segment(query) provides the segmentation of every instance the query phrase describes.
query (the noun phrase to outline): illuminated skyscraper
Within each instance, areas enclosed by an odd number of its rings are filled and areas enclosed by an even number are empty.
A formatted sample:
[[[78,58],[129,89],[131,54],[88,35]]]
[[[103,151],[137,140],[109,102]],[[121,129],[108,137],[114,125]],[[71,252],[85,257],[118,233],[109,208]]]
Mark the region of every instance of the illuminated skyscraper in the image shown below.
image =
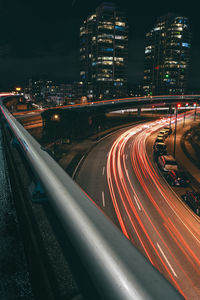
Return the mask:
[[[82,83],[83,82],[86,89],[86,95],[90,99],[106,99],[126,96],[127,92],[127,68],[128,46],[128,29],[127,20],[125,14],[118,9],[113,3],[105,2],[96,8],[96,13],[89,16],[83,23],[80,29],[80,61],[81,67],[80,74]]]
[[[191,29],[187,18],[173,14],[168,14],[157,19],[157,23],[151,31],[146,34],[145,49],[144,85],[145,94],[161,95],[162,94],[181,94],[185,93],[187,86],[188,73],[190,58],[191,36]]]

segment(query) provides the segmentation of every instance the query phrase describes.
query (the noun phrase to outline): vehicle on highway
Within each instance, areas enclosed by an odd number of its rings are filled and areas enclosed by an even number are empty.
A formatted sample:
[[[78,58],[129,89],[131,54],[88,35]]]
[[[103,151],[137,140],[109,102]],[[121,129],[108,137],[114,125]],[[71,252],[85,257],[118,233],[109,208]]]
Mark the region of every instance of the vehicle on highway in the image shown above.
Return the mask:
[[[167,149],[166,144],[162,142],[159,142],[155,144],[154,147],[154,156],[156,159],[160,156],[165,155],[167,155]]]
[[[160,142],[163,143],[164,143],[164,141],[163,137],[157,137],[154,143],[154,148],[156,144]]]
[[[168,134],[169,136],[172,132],[172,128],[167,126],[162,129],[162,130],[166,131]]]
[[[171,170],[167,172],[165,176],[166,179],[171,186],[179,186],[183,187],[188,185],[189,184],[189,180],[184,172],[180,171]]]
[[[167,131],[163,129],[159,132],[159,136],[161,134],[162,135],[166,138],[168,135],[168,131]]]
[[[158,165],[161,170],[165,172],[167,171],[174,170],[178,170],[178,166],[176,161],[172,155],[163,155],[158,157]]]
[[[182,195],[183,200],[187,203],[198,216],[200,216],[200,193],[198,193],[194,191],[187,191],[186,194]]]
[[[166,139],[167,135],[165,132],[160,131],[157,136],[157,138],[162,138],[164,141]]]

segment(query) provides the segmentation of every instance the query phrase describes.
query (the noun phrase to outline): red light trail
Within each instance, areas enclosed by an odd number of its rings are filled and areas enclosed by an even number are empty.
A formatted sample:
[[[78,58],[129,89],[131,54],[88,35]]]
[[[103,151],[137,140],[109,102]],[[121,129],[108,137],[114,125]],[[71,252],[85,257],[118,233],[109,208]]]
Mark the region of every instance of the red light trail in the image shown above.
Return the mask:
[[[200,299],[200,287],[198,283],[200,279],[200,220],[178,197],[169,187],[163,185],[153,164],[147,153],[146,147],[149,136],[155,131],[169,123],[169,119],[164,119],[158,122],[150,122],[143,126],[139,125],[123,133],[114,143],[109,153],[107,163],[107,179],[111,197],[119,222],[123,232],[126,236],[150,261],[179,291],[186,299]],[[182,121],[183,117],[182,115],[178,117],[178,121]],[[128,153],[131,159],[126,158]]]

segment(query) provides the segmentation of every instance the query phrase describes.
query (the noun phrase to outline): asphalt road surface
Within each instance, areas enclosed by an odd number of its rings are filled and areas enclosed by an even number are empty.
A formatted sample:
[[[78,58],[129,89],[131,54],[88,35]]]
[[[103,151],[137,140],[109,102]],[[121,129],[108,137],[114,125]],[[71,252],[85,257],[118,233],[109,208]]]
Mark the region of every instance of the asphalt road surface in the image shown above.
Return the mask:
[[[77,182],[83,189],[112,221],[119,226],[125,235],[150,261],[177,289],[186,299],[200,299],[200,219],[181,199],[167,183],[161,175],[153,159],[152,152],[153,134],[162,126],[168,124],[169,120],[164,119],[159,121],[149,122],[142,125],[136,125],[130,129],[122,130],[105,138],[94,147],[85,159],[79,172],[76,178]],[[179,121],[181,122],[182,117],[178,117]]]

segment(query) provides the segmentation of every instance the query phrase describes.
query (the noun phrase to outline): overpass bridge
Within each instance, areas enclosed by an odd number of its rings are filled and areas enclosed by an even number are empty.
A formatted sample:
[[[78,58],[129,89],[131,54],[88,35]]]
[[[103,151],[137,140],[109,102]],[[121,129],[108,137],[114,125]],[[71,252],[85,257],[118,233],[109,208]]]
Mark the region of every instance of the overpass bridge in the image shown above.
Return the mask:
[[[88,197],[41,146],[24,128],[7,109],[4,104],[4,96],[0,100],[2,130],[4,135],[5,148],[14,180],[13,186],[17,194],[16,205],[20,221],[26,228],[26,244],[28,239],[28,253],[35,249],[34,260],[35,266],[31,265],[36,275],[41,281],[39,295],[46,299],[69,299],[65,292],[71,279],[67,282],[68,273],[64,260],[70,261],[73,270],[83,275],[78,279],[85,284],[81,285],[85,299],[113,299],[117,300],[134,299],[167,299],[183,299],[178,293],[163,277],[137,250],[123,234],[101,212]],[[41,246],[46,233],[40,233],[37,223],[40,216],[42,224],[48,218],[53,227],[52,236],[62,248],[61,252],[52,251],[55,256],[50,258]],[[64,268],[57,273],[50,264],[58,261],[59,254],[60,268]],[[113,103],[90,103],[86,106],[112,106]],[[150,98],[145,101],[152,105],[154,99]],[[170,98],[172,102],[180,101],[180,98]],[[59,289],[57,282],[65,282]],[[116,105],[123,100],[112,100]],[[190,97],[191,101],[198,98]],[[154,101],[160,101],[164,98],[160,98]],[[71,248],[70,254],[67,248]],[[29,261],[30,265],[34,263]],[[59,280],[56,276],[61,277]]]
[[[98,111],[104,113],[108,112],[122,109],[137,108],[150,107],[175,105],[177,103],[185,104],[187,103],[191,104],[198,103],[200,99],[200,95],[164,95],[160,96],[153,96],[135,97],[115,99],[106,100],[89,102],[78,104],[74,104],[58,106],[47,108],[35,109],[34,112],[42,113],[46,111],[52,111],[56,109],[71,110],[76,110]],[[18,115],[22,113],[19,112],[14,112],[14,115]],[[32,111],[24,111],[24,113],[28,113]],[[13,95],[16,96],[18,95]]]
[[[72,138],[72,133],[77,137],[85,137],[92,131],[98,131],[98,128],[105,128],[108,120],[105,116],[107,113],[122,110],[135,109],[139,117],[143,108],[153,108],[155,109],[159,107],[169,109],[169,114],[172,114],[172,109],[177,103],[181,104],[184,109],[186,102],[188,106],[197,107],[197,104],[200,98],[200,95],[176,95],[174,96],[160,96],[140,97],[106,100],[102,101],[79,104],[64,106],[60,106],[46,110],[40,112],[43,122],[43,129],[50,136],[53,132],[58,131],[61,138]]]

